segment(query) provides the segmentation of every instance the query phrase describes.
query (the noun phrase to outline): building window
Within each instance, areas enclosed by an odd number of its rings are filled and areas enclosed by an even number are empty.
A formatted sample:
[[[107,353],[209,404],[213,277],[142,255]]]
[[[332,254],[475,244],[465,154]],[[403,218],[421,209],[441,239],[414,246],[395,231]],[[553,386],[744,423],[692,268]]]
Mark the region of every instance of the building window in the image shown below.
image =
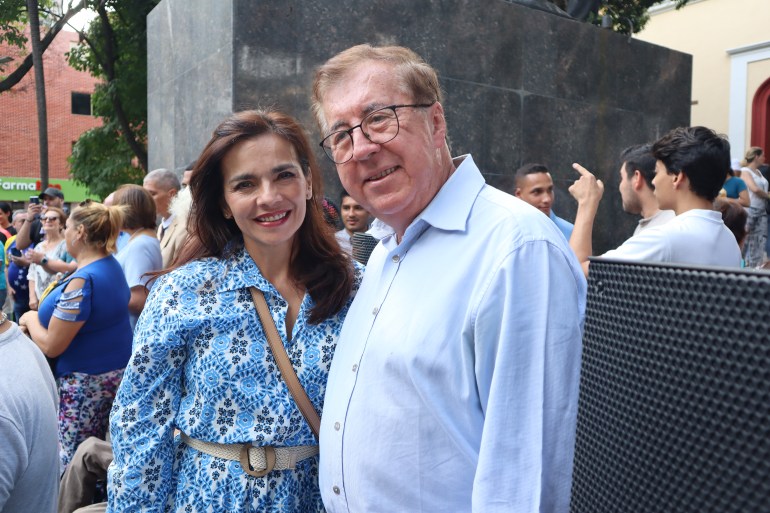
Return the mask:
[[[71,92],[71,100],[72,106],[71,110],[72,114],[81,115],[91,115],[91,95],[87,93],[81,93]]]

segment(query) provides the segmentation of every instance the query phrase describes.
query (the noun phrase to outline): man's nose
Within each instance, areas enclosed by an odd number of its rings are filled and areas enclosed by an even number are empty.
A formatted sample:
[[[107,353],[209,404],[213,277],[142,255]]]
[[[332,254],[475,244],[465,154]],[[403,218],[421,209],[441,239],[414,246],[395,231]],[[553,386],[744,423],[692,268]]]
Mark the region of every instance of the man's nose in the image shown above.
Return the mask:
[[[359,127],[350,134],[353,140],[353,160],[365,160],[369,158],[372,153],[376,153],[379,149],[381,145],[370,141],[365,135],[362,127]]]

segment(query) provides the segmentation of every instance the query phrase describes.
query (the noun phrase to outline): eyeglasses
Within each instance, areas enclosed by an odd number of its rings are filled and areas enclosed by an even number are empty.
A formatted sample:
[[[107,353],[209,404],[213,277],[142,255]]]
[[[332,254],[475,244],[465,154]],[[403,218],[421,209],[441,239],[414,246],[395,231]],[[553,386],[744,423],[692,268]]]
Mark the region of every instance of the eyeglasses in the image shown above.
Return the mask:
[[[40,219],[44,222],[51,222],[58,221],[60,217],[56,216],[42,216]]]
[[[399,131],[399,123],[396,110],[400,108],[427,108],[433,105],[436,101],[430,103],[416,104],[390,105],[374,111],[362,119],[361,123],[348,129],[333,132],[325,137],[320,143],[327,157],[336,164],[343,164],[352,159],[354,150],[352,133],[356,128],[360,128],[364,136],[370,141],[376,144],[384,144],[394,139]]]

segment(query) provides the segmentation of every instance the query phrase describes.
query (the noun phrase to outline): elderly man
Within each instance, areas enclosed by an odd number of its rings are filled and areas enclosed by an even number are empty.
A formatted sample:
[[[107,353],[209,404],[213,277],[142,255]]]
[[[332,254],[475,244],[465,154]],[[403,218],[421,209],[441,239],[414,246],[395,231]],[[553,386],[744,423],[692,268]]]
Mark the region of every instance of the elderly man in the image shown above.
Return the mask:
[[[185,223],[186,220],[179,220],[170,210],[170,205],[173,199],[177,194],[181,187],[179,179],[173,171],[166,169],[157,169],[150,172],[144,177],[143,186],[151,195],[155,201],[157,213],[162,218],[157,233],[160,243],[164,269],[170,266],[180,249],[187,235]]]
[[[328,512],[399,511],[566,511],[569,501],[580,360],[581,319],[586,288],[579,266],[556,226],[545,216],[513,197],[486,185],[470,154],[453,159],[446,141],[447,129],[436,71],[407,48],[359,46],[348,49],[325,63],[316,73],[312,103],[324,137],[321,146],[336,165],[343,186],[358,203],[394,229],[373,251],[365,276],[342,331],[330,373],[321,426],[320,487]]]

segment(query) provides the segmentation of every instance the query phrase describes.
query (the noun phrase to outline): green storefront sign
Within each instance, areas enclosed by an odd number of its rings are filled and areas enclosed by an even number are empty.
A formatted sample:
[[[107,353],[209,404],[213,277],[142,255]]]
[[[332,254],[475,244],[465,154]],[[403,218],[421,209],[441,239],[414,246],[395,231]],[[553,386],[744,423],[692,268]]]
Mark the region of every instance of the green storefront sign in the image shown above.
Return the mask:
[[[29,200],[30,196],[36,196],[40,194],[40,180],[32,178],[10,177],[0,177],[0,201],[17,202],[25,202]],[[65,202],[70,203],[83,201],[87,198],[97,199],[96,197],[88,193],[86,187],[66,179],[50,179],[49,186],[60,188],[63,193],[65,198]]]

